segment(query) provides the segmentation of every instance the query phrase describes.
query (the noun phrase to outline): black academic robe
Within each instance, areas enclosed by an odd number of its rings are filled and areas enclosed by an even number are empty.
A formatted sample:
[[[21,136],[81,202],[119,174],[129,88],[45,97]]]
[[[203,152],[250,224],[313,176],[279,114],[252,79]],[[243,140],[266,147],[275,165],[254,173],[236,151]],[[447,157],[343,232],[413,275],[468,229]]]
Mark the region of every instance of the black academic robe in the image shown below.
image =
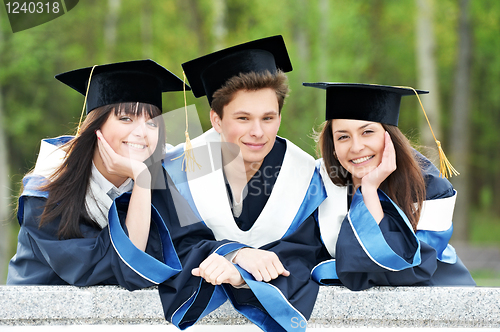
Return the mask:
[[[365,205],[359,188],[350,201],[349,211],[342,222],[336,243],[335,258],[336,273],[341,283],[352,290],[361,290],[376,286],[474,286],[475,284],[470,274],[458,257],[454,249],[449,243],[453,229],[451,221],[456,194],[450,182],[444,178],[439,177],[439,172],[431,162],[421,155],[417,153],[426,185],[426,199],[416,233],[412,228],[403,212],[380,190],[378,191],[384,213],[384,217],[378,226]],[[326,279],[334,279],[334,273],[322,275]],[[326,282],[336,283],[332,280]]]
[[[101,285],[120,285],[130,290],[152,286],[179,272],[181,267],[170,241],[161,241],[167,237],[166,230],[161,219],[157,214],[153,214],[146,251],[143,252],[135,247],[127,237],[127,230],[124,223],[117,224],[112,233],[109,225],[101,229],[97,224],[80,224],[83,238],[60,239],[57,235],[60,217],[55,219],[45,226],[40,228],[39,221],[49,194],[36,189],[45,180],[38,176],[31,176],[24,179],[25,191],[19,199],[18,220],[20,224],[17,251],[9,264],[7,284],[18,285],[73,285],[78,286]]]
[[[158,285],[160,295],[166,319],[183,328],[189,326],[225,302],[227,298],[221,288],[217,288],[192,275],[191,270],[196,267],[213,252],[225,255],[244,246],[227,240],[216,241],[211,231],[193,215],[188,205],[175,189],[170,190],[166,173],[162,170],[165,183],[164,189],[152,190],[152,218],[146,251],[142,252],[131,243],[125,223],[131,193],[126,193],[115,199],[109,211],[109,225],[101,229],[97,226],[81,224],[83,238],[59,239],[57,233],[60,217],[54,220],[46,226],[40,228],[38,222],[44,207],[48,193],[37,191],[37,185],[43,180],[37,177],[27,178],[25,182],[25,192],[20,198],[18,217],[21,225],[17,252],[9,264],[8,285],[72,285],[79,286],[102,285],[119,285],[132,290]]]
[[[268,283],[255,281],[251,275],[236,265],[250,289],[235,288],[224,284],[223,289],[235,308],[262,329],[268,331],[297,331],[297,326],[305,327],[312,311],[319,286],[310,279],[310,271],[322,256],[320,252],[324,253],[314,212],[321,202],[326,196],[321,184],[321,180],[314,168],[313,160],[311,175],[306,185],[307,193],[300,202],[293,223],[286,225],[287,229],[282,237],[254,247],[275,252],[287,270],[292,274],[288,277],[280,276]],[[223,173],[214,180],[216,185],[223,185],[220,191],[214,190],[217,202],[224,202],[229,212],[223,211],[228,218],[218,218],[223,223],[237,225],[239,232],[238,241],[245,244],[245,233],[251,233],[264,208],[270,208],[269,203],[275,184],[282,173],[282,165],[290,142],[277,137],[275,145],[257,172],[247,185],[248,192],[243,201],[242,214],[235,218],[230,210],[231,195],[230,187],[225,185]],[[166,159],[171,160],[167,165],[167,169],[183,197],[187,200],[200,220],[199,207],[191,195],[193,190],[197,190],[180,170],[182,160],[176,158],[184,152],[182,145],[168,152]],[[207,176],[206,168],[221,165],[217,160],[207,161],[203,157],[220,153],[220,138],[210,131],[205,134],[214,137],[210,153],[200,149],[210,149],[205,145],[197,145],[196,138],[193,142],[195,154],[199,156],[196,161],[201,164],[205,162],[209,166],[204,166],[201,177]],[[201,188],[197,194],[207,198],[211,194],[212,186]],[[292,187],[295,178],[288,177],[280,179]],[[265,227],[271,230],[276,220],[268,220]],[[275,209],[286,208],[287,201],[281,201],[281,205]],[[296,164],[296,170],[303,166]],[[227,238],[233,240],[237,239],[229,236]],[[294,209],[293,203],[289,208]],[[193,181],[200,180],[195,177]]]

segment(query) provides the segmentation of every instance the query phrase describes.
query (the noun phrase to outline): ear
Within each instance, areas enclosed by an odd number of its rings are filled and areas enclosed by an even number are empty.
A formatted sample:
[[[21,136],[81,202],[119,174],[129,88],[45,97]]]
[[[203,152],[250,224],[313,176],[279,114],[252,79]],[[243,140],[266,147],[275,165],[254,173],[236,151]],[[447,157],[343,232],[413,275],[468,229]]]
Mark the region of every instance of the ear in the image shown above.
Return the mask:
[[[221,126],[221,119],[217,113],[212,109],[210,112],[210,120],[213,128],[219,133],[223,132],[222,131]]]

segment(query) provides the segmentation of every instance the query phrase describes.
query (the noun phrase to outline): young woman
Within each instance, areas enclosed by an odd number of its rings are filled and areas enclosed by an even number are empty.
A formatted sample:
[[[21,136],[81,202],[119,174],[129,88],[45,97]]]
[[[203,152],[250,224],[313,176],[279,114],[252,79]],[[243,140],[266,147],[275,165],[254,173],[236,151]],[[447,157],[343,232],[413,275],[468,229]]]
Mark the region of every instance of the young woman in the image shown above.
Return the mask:
[[[68,284],[80,286],[99,284],[120,284],[130,289],[145,287],[162,281],[181,270],[171,242],[161,240],[166,232],[158,217],[152,215],[151,200],[152,170],[159,171],[158,164],[164,152],[164,131],[161,120],[161,91],[182,90],[183,82],[164,68],[150,60],[143,60],[85,68],[61,74],[55,77],[85,95],[87,103],[87,116],[75,137],[67,136],[43,140],[35,169],[23,178],[23,192],[19,199],[18,216],[20,227],[17,252],[9,264],[8,284]],[[107,215],[117,217],[113,199],[128,191],[132,191],[126,204],[124,222],[113,226]],[[162,271],[164,276],[153,275],[143,267],[145,261]],[[87,90],[86,82],[90,79],[91,83]]]
[[[412,148],[409,142],[397,127],[401,96],[428,92],[398,87],[360,84],[325,83],[304,83],[305,86],[311,86],[327,90],[326,122],[318,138],[318,146],[323,158],[318,165],[329,197],[319,208],[320,227],[323,241],[333,259],[318,265],[313,272],[314,279],[328,283],[336,279],[352,290],[359,290],[378,285],[476,285],[469,273],[448,242],[452,234],[452,217],[456,194],[452,186],[427,159]]]
[[[195,268],[216,249],[225,254],[225,244],[215,241],[212,234],[195,216],[177,192],[169,189],[168,178],[162,166],[165,144],[165,130],[161,116],[162,92],[184,90],[183,82],[163,67],[150,60],[140,60],[80,69],[58,75],[58,79],[86,96],[87,116],[75,137],[67,136],[43,140],[35,169],[23,179],[23,193],[19,199],[18,218],[20,225],[17,252],[9,264],[8,284],[76,285],[119,284],[129,289],[141,288],[164,282],[172,289],[176,287],[169,284],[170,276],[177,275],[176,281],[181,290],[177,291],[176,301],[171,300],[166,308],[186,301],[199,287],[199,279],[191,276],[191,268]],[[231,265],[233,281],[238,284],[242,281],[235,267]],[[182,266],[188,267],[188,271],[181,271]]]

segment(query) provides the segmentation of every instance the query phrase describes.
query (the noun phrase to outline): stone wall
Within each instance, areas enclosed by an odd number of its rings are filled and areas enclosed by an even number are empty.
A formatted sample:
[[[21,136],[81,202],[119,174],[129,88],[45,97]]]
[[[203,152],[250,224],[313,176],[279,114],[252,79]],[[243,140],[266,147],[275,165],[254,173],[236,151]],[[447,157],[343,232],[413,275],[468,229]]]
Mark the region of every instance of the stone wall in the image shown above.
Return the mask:
[[[309,327],[442,327],[500,327],[500,288],[420,287],[379,287],[359,292],[353,292],[343,287],[320,287],[318,298],[309,323]],[[155,288],[130,292],[117,286],[101,286],[80,288],[71,286],[0,286],[0,325],[57,325],[80,324],[168,324],[164,319],[159,296]],[[205,318],[197,324],[238,325],[251,323],[237,313],[228,302]]]

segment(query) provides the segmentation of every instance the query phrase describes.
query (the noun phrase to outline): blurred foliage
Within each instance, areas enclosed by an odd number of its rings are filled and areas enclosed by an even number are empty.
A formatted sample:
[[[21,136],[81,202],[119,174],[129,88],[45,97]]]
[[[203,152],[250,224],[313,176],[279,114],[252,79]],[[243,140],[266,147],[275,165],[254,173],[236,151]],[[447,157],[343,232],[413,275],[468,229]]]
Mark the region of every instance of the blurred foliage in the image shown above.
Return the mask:
[[[492,212],[491,208],[486,208],[475,208],[470,212],[471,220],[474,220],[474,224],[471,228],[470,240],[470,244],[475,245],[485,245],[496,246],[500,247],[500,217]]]
[[[499,271],[489,270],[478,270],[474,271],[471,271],[471,274],[477,285],[477,286],[488,287],[500,287],[500,273]]]
[[[310,137],[313,127],[317,127],[324,119],[324,91],[302,87],[301,82],[328,81],[376,83],[380,84],[416,86],[415,32],[416,6],[415,1],[387,0],[169,0],[155,1],[147,0],[119,1],[116,19],[112,16],[111,1],[83,0],[71,11],[55,20],[34,28],[12,34],[5,11],[0,8],[0,28],[3,32],[0,48],[0,90],[3,96],[4,125],[8,138],[8,152],[14,205],[21,176],[34,165],[41,138],[56,136],[73,132],[81,112],[84,97],[52,78],[58,73],[95,64],[150,58],[182,77],[181,63],[215,50],[251,40],[277,34],[283,35],[295,70],[288,74],[291,92],[284,108],[280,135],[290,138],[309,153],[314,154],[314,143]],[[500,37],[500,2],[496,0],[470,1],[470,12],[473,31],[473,47],[471,112],[470,173],[465,175],[471,183],[471,192],[467,194],[476,210],[485,207],[490,215],[471,214],[471,230],[481,226],[481,219],[490,219],[500,215],[500,204],[494,199],[500,196],[500,134],[500,94],[495,91],[500,82]],[[443,145],[446,150],[457,52],[458,1],[453,0],[435,1],[436,51],[442,107]],[[400,129],[418,142],[419,129],[415,127],[421,112],[415,98],[405,98],[402,103]],[[209,129],[208,104],[205,97],[197,99],[188,93],[188,104],[195,104],[204,129]],[[172,110],[183,106],[183,93],[164,94],[164,110]],[[498,226],[496,232],[490,231],[492,239],[500,232]]]

